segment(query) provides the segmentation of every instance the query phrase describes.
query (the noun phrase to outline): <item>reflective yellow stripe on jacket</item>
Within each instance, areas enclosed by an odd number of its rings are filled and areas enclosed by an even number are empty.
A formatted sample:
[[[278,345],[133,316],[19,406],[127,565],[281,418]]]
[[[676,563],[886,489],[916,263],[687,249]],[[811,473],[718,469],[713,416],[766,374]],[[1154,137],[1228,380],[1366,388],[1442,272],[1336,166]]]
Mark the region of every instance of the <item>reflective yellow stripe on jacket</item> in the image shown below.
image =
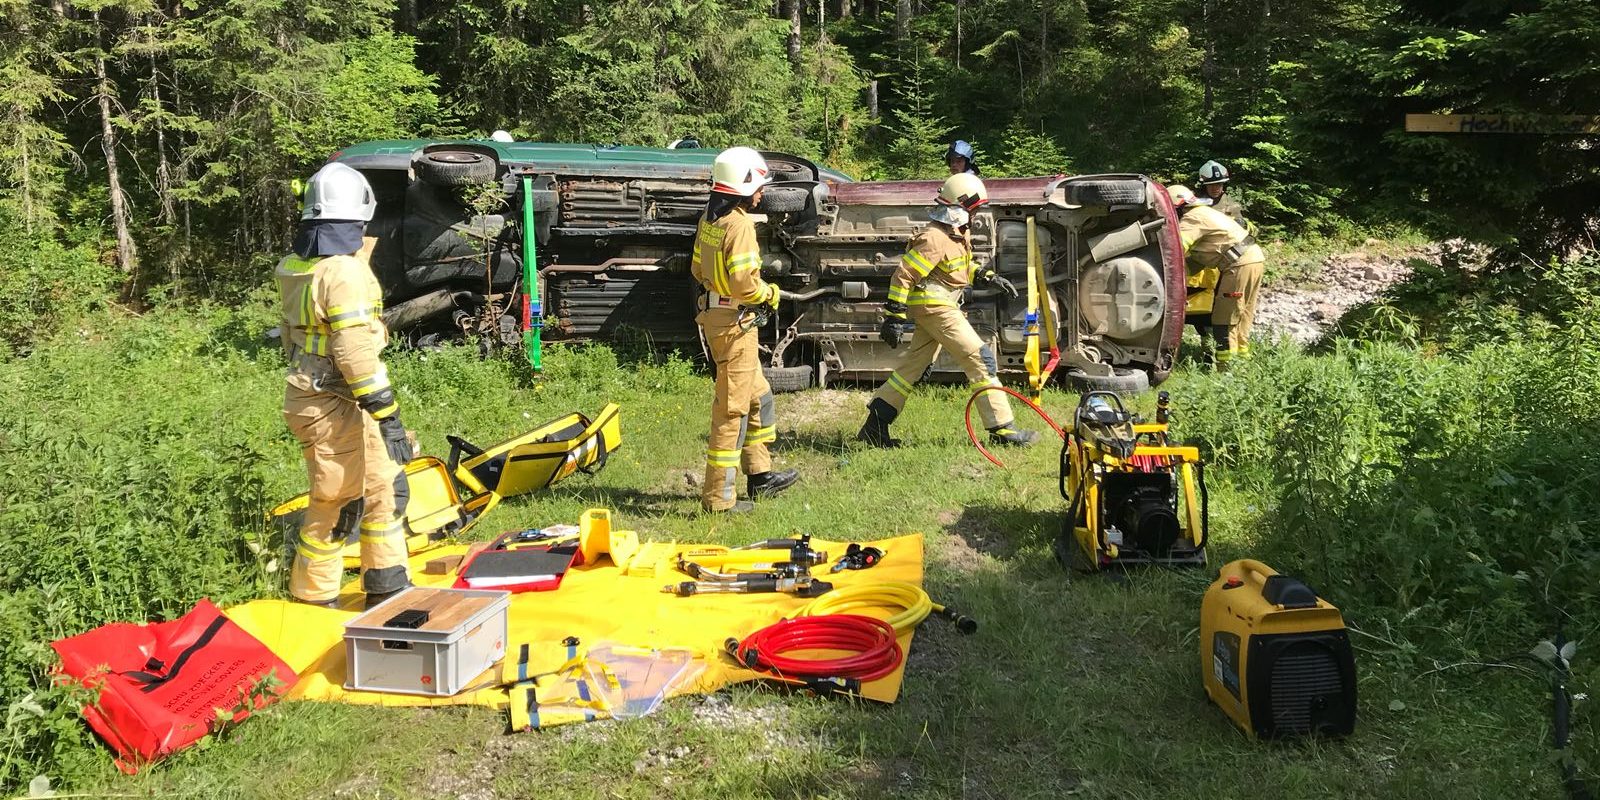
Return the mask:
[[[919,284],[910,292],[908,304],[915,306],[959,306],[963,289],[948,286],[939,282],[925,280]],[[956,278],[963,287],[971,281],[970,271],[974,262],[969,252],[942,261],[933,267]],[[916,262],[925,260],[912,251],[904,258],[916,269],[921,268]]]

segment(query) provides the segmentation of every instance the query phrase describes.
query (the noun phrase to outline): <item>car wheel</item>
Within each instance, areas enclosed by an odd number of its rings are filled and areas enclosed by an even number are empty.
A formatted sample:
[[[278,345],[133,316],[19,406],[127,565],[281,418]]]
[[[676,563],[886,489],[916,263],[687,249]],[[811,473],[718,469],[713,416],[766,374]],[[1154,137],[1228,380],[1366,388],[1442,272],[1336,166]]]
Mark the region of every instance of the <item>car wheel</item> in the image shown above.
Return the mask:
[[[438,150],[425,153],[415,162],[416,173],[419,179],[432,185],[449,188],[483,183],[494,180],[497,172],[497,163],[486,154],[465,150]]]
[[[768,213],[793,212],[805,210],[811,194],[810,188],[789,186],[781,187],[769,187],[764,192],[761,202],[756,208],[757,212]]]
[[[776,368],[772,367],[763,367],[763,373],[773,393],[785,393],[801,391],[811,387],[813,379],[813,368],[807,364],[798,366]]]
[[[1064,374],[1068,384],[1079,391],[1109,391],[1124,395],[1135,395],[1150,389],[1150,377],[1145,371],[1114,368],[1113,375],[1107,376],[1090,375],[1080,370],[1070,369]]]
[[[1066,200],[1069,204],[1081,206],[1142,205],[1146,204],[1146,187],[1144,182],[1139,180],[1092,180],[1069,181],[1065,187]]]

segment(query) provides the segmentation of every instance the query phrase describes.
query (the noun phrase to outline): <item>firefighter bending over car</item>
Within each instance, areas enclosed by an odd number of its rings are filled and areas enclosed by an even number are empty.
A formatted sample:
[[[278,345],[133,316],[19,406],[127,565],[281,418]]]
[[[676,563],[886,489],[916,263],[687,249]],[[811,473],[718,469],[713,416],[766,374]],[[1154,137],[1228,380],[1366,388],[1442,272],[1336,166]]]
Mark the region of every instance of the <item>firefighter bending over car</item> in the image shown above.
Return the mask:
[[[711,512],[747,512],[753,504],[736,498],[736,471],[741,468],[747,476],[747,492],[752,497],[777,495],[799,479],[796,470],[773,471],[768,445],[776,439],[773,395],[760,367],[758,337],[760,323],[779,304],[779,288],[761,279],[761,253],[749,211],[760,202],[764,187],[772,181],[766,161],[754,148],[733,147],[716,156],[712,171],[713,184],[706,213],[699,223],[693,249],[692,274],[705,291],[697,319],[717,373],[702,493],[702,507]]]
[[[1256,311],[1257,297],[1264,270],[1264,252],[1247,230],[1225,214],[1199,201],[1191,190],[1181,185],[1168,186],[1169,195],[1180,217],[1179,232],[1185,253],[1186,263],[1191,276],[1209,269],[1218,270],[1211,312],[1211,329],[1216,342],[1216,365],[1219,370],[1229,369],[1232,364],[1249,358],[1249,337]]]
[[[971,214],[987,202],[987,192],[981,179],[963,171],[946,178],[929,213],[932,222],[912,239],[891,282],[879,337],[893,349],[911,334],[911,345],[868,405],[868,417],[857,438],[881,448],[900,444],[888,432],[915,385],[943,348],[948,349],[973,386],[1000,386],[992,359],[985,357],[984,345],[962,311],[961,302],[971,283],[993,286],[1009,299],[1017,297],[1016,287],[990,269],[980,269],[973,259],[968,229]],[[1014,429],[1012,409],[1002,392],[984,392],[976,403],[992,443],[1027,446],[1037,440],[1037,432]]]
[[[368,263],[374,241],[363,236],[377,204],[372,189],[363,175],[349,166],[333,162],[310,178],[293,250],[275,269],[283,307],[282,340],[289,363],[283,410],[289,428],[301,443],[310,479],[309,497],[291,570],[290,591],[295,601],[332,606],[337,600],[343,568],[342,550],[353,533],[359,537],[362,587],[369,607],[411,585],[407,571],[404,516],[407,493],[403,466],[413,454],[380,353],[387,341],[380,286]]]

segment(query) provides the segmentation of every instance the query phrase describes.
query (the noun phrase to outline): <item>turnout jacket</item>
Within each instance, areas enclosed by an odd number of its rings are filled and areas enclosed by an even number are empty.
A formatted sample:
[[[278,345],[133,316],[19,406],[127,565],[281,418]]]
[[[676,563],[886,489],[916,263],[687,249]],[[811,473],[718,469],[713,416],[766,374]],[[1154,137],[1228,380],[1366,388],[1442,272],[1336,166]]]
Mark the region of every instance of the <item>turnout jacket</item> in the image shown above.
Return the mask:
[[[380,354],[387,342],[387,329],[382,319],[382,291],[368,264],[370,243],[355,255],[340,255],[305,259],[293,254],[282,259],[275,272],[282,298],[283,320],[281,340],[290,363],[287,381],[303,391],[333,393],[356,401],[376,419],[386,418],[399,410]]]
[[[691,272],[695,280],[713,295],[710,307],[725,307],[774,305],[779,289],[761,279],[760,270],[762,260],[753,222],[744,208],[739,207],[712,222],[704,217],[700,220],[693,248]]]
[[[909,305],[959,305],[963,289],[973,282],[975,267],[969,238],[943,223],[935,222],[929,224],[911,240],[898,268],[891,278],[888,300]]]

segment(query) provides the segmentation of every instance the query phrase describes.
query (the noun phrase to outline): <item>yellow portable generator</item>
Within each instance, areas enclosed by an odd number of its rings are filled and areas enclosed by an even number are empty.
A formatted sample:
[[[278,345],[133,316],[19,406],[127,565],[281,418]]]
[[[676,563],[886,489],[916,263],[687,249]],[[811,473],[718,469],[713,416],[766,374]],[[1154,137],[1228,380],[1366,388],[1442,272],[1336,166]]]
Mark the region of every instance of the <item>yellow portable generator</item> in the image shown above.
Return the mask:
[[[1169,394],[1160,392],[1155,423],[1143,423],[1125,409],[1117,393],[1094,391],[1083,394],[1074,412],[1071,430],[1064,438],[1060,459],[1060,493],[1070,506],[1055,546],[1056,557],[1068,568],[1087,573],[1118,564],[1200,565],[1205,563],[1206,497],[1202,463],[1197,448],[1169,443]]]
[[[1282,738],[1309,735],[1343,736],[1352,733],[1356,715],[1356,679],[1353,653],[1341,613],[1300,581],[1278,573],[1259,562],[1246,559],[1227,563],[1206,593],[1201,606],[1200,651],[1203,682],[1207,695],[1251,738]]]

